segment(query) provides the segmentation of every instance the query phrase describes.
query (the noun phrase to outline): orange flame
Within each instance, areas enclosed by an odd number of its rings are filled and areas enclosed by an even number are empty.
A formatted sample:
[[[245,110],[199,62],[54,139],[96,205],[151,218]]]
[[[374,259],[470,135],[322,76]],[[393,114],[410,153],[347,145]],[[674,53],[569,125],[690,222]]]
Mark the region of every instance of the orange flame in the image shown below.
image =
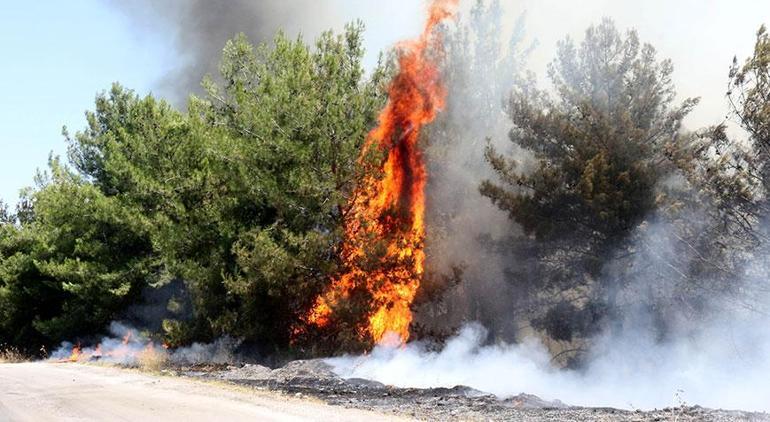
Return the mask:
[[[163,357],[167,352],[169,346],[164,343],[161,351],[156,350],[155,345],[152,341],[147,342],[141,350],[139,348],[145,340],[143,337],[139,336],[132,330],[128,330],[121,340],[120,344],[107,346],[106,351],[101,342],[94,349],[83,348],[80,343],[76,344],[72,349],[69,356],[57,362],[86,362],[103,359],[110,359],[120,361],[135,361],[153,356],[157,358]]]
[[[425,255],[422,245],[425,234],[424,220],[425,202],[424,192],[427,176],[424,160],[418,143],[423,126],[433,121],[445,102],[446,92],[441,82],[438,60],[441,45],[434,35],[437,26],[454,15],[458,0],[433,0],[429,8],[429,17],[420,38],[399,44],[399,72],[388,88],[389,100],[379,117],[379,126],[368,135],[362,154],[363,158],[374,146],[388,154],[382,168],[383,178],[370,176],[360,184],[354,193],[346,219],[345,240],[342,250],[342,258],[350,270],[333,282],[331,288],[318,298],[307,319],[308,323],[321,327],[328,325],[335,305],[348,297],[353,289],[362,284],[372,296],[374,307],[362,335],[368,335],[376,342],[382,342],[388,332],[397,333],[399,342],[404,343],[408,340],[412,316],[410,307],[418,289],[424,270]],[[377,268],[373,269],[361,264],[373,240],[385,243],[385,255]]]
[[[82,350],[80,344],[78,344],[74,346],[68,359],[68,361],[72,362],[76,362],[80,360],[82,356]]]

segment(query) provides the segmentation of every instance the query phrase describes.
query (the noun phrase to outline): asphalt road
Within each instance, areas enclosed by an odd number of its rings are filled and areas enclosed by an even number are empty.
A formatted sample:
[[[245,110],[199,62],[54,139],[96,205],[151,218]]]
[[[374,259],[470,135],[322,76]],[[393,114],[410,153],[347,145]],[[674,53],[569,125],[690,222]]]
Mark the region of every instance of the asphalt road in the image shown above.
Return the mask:
[[[397,420],[393,417],[364,411],[331,406],[315,401],[282,395],[276,393],[251,390],[181,378],[157,376],[115,368],[86,365],[36,362],[17,364],[0,364],[0,421],[178,421],[182,422],[201,421],[371,421]]]

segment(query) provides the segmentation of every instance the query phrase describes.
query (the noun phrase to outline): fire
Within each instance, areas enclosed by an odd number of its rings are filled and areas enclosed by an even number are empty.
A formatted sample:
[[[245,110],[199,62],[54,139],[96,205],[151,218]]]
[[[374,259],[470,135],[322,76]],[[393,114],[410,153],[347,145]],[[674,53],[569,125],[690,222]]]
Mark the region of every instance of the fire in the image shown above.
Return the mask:
[[[422,246],[425,235],[424,219],[425,205],[424,191],[427,175],[423,156],[418,144],[422,127],[433,121],[445,102],[446,92],[441,82],[438,59],[441,51],[435,32],[437,26],[454,15],[458,0],[433,0],[429,8],[429,16],[420,38],[399,44],[399,72],[388,88],[389,100],[379,117],[379,126],[368,135],[361,157],[376,148],[388,154],[381,168],[384,177],[370,176],[359,185],[353,196],[345,225],[345,242],[342,248],[342,258],[350,270],[333,282],[331,288],[318,298],[307,319],[309,323],[322,327],[329,324],[334,305],[346,299],[354,289],[362,284],[372,296],[374,307],[362,335],[369,336],[376,342],[382,342],[388,332],[396,333],[401,344],[408,340],[412,316],[410,307],[419,287],[424,271],[425,254]],[[385,244],[384,257],[374,269],[362,264],[373,241]]]
[[[128,330],[119,342],[115,339],[105,339],[103,343],[99,343],[93,348],[83,348],[79,343],[72,347],[71,351],[68,356],[57,361],[59,362],[87,362],[101,360],[113,362],[130,363],[153,357],[157,355],[156,359],[165,356],[168,346],[164,344],[162,350],[157,350],[153,342],[147,340],[142,336],[137,334],[132,330]]]
[[[79,343],[73,347],[70,355],[68,359],[67,360],[71,362],[76,362],[80,360],[83,354],[82,353],[82,349]]]

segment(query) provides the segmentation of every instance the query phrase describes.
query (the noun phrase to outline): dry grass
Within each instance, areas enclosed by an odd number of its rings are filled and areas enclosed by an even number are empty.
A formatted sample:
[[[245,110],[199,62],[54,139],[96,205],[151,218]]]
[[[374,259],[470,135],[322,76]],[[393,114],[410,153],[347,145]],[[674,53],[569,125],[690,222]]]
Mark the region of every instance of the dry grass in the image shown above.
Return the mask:
[[[149,347],[139,353],[137,357],[137,363],[139,368],[146,371],[159,371],[167,366],[169,359],[168,353],[165,350]]]
[[[17,348],[13,347],[5,347],[0,350],[0,363],[19,363],[24,362],[28,360],[26,356],[20,352]]]

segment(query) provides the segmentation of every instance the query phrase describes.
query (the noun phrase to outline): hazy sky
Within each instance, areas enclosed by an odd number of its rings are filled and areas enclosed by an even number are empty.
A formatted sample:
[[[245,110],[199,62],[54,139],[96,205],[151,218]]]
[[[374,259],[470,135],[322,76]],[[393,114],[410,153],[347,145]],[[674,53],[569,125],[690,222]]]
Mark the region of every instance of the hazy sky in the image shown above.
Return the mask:
[[[31,184],[35,169],[45,166],[49,152],[64,153],[65,145],[60,133],[65,123],[73,132],[84,126],[83,110],[92,108],[94,95],[117,81],[142,93],[164,91],[158,84],[180,59],[173,49],[173,33],[156,31],[136,20],[129,18],[103,1],[89,0],[21,2],[0,0],[0,50],[4,58],[0,73],[0,198],[13,203],[21,187]],[[532,66],[543,82],[545,65],[553,56],[555,42],[568,34],[578,39],[585,27],[605,16],[613,17],[620,28],[636,27],[642,40],[657,46],[661,56],[672,58],[676,67],[675,80],[681,96],[702,96],[702,103],[687,122],[691,128],[718,122],[726,112],[724,98],[727,72],[733,56],[745,57],[753,49],[754,35],[761,22],[770,23],[770,0],[502,0],[511,22],[521,12],[527,11],[527,36],[540,42],[532,57]],[[373,63],[378,51],[400,38],[414,34],[419,29],[424,1],[418,0],[319,0],[330,9],[326,26],[339,28],[343,22],[359,17],[367,24],[368,63]]]
[[[701,102],[685,123],[692,128],[718,123],[725,117],[727,106],[724,95],[727,89],[727,77],[733,57],[737,55],[741,63],[753,50],[756,32],[762,23],[770,25],[770,0],[584,0],[576,1],[554,0],[502,0],[508,6],[507,13],[514,14],[525,9],[529,29],[528,34],[537,38],[540,44],[533,54],[532,66],[542,80],[547,63],[553,58],[556,42],[568,34],[574,39],[580,39],[586,27],[605,16],[613,18],[621,30],[636,28],[642,41],[651,43],[658,51],[659,57],[672,59],[675,67],[674,78],[680,97],[701,97]]]

